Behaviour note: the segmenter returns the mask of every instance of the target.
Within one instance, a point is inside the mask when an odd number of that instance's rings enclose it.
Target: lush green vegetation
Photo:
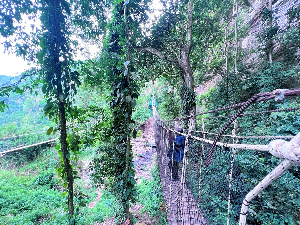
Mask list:
[[[9,97],[2,98],[6,103],[8,107],[1,113],[0,122],[0,138],[12,136],[12,135],[16,136],[31,133],[36,133],[46,131],[49,127],[55,125],[48,118],[44,116],[43,109],[45,105],[45,101],[41,92],[39,88],[36,88],[33,92],[27,91],[22,94],[15,93],[11,93]],[[1,76],[8,79],[9,77],[5,76]]]
[[[68,216],[65,210],[65,204],[66,198],[55,171],[58,156],[54,148],[42,152],[30,163],[26,158],[23,162],[22,166],[14,166],[14,169],[1,169],[0,173],[1,177],[0,182],[1,186],[0,191],[0,207],[1,211],[0,220],[0,224],[37,224],[59,224],[63,225],[68,223]],[[75,195],[76,220],[76,224],[92,224],[95,222],[101,222],[108,218],[118,218],[118,214],[122,213],[122,208],[118,199],[112,193],[105,189],[101,190],[101,198],[96,204],[94,208],[90,208],[87,206],[97,198],[96,187],[84,179],[76,180],[75,193],[82,192],[80,196]],[[138,194],[137,201],[144,206],[143,211],[147,211],[150,216],[157,218],[159,224],[165,223],[166,217],[163,206],[163,199],[158,168],[157,165],[152,172],[152,177],[150,181],[144,179],[137,187]],[[82,153],[80,158],[85,161],[91,160],[95,149],[87,149]],[[11,163],[8,167],[12,167]]]
[[[59,224],[63,225],[68,223],[68,216],[65,210],[66,197],[60,183],[55,170],[57,163],[58,155],[55,148],[41,152],[31,163],[25,159],[22,166],[11,169],[12,165],[7,165],[10,167],[0,171],[1,175],[0,202],[1,213],[0,220],[0,224]],[[106,190],[102,190],[102,197],[96,204],[94,208],[89,208],[88,204],[96,199],[96,188],[86,180],[76,181],[75,192],[76,224],[91,224],[95,222],[102,222],[104,219],[114,217],[120,212],[121,208],[116,199],[111,193]],[[81,157],[82,160],[91,160],[93,149],[88,150],[88,155],[86,151]]]
[[[151,180],[142,179],[141,183],[137,186],[138,197],[137,201],[141,203],[144,207],[141,212],[147,211],[150,216],[157,218],[157,225],[160,225],[167,224],[166,211],[165,213],[164,197],[162,191],[160,176],[160,174],[157,164],[151,172]]]

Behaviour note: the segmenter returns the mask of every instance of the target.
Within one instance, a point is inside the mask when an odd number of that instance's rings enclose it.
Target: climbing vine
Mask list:
[[[112,114],[111,129],[105,144],[100,147],[92,167],[95,172],[95,181],[99,183],[105,184],[112,190],[119,200],[123,207],[124,215],[119,215],[121,220],[122,218],[130,219],[129,210],[130,203],[134,201],[136,197],[135,176],[134,166],[132,160],[133,158],[130,140],[134,132],[135,125],[132,116],[132,111],[135,106],[138,95],[138,91],[135,79],[131,75],[131,71],[134,69],[131,57],[129,38],[130,29],[134,29],[134,23],[131,23],[128,15],[138,7],[141,7],[137,4],[123,1],[118,1],[114,6],[112,19],[109,25],[109,29],[110,33],[106,37],[104,49],[102,56],[105,60],[103,71],[107,74],[107,79],[112,85],[112,91],[110,103],[110,107]]]
[[[181,97],[181,106],[183,115],[185,116],[189,115],[191,109],[195,106],[196,102],[195,101],[195,96],[196,98],[195,92],[186,86],[185,85],[181,85],[179,89],[179,93]]]

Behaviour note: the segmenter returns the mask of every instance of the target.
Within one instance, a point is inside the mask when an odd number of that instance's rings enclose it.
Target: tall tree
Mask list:
[[[76,86],[80,84],[78,77],[79,76],[78,72],[71,70],[71,51],[68,36],[68,29],[66,23],[67,17],[70,13],[70,5],[64,0],[41,0],[41,15],[42,29],[43,33],[40,42],[42,49],[38,55],[39,61],[42,66],[43,84],[43,91],[47,98],[47,103],[44,109],[46,114],[51,118],[55,120],[59,126],[61,151],[62,158],[61,163],[63,167],[60,171],[62,177],[66,182],[68,193],[68,208],[71,219],[70,221],[74,221],[73,217],[74,213],[74,204],[73,200],[74,196],[73,185],[74,181],[73,170],[70,161],[70,151],[67,139],[67,124],[68,112],[72,111],[71,105],[73,100],[73,97],[76,93]],[[53,128],[49,128],[48,133],[52,132]]]
[[[187,20],[183,21],[182,24],[176,24],[179,18],[182,19],[182,15],[178,14],[178,10],[182,10],[179,5],[174,4],[174,2],[171,2],[170,11],[166,12],[161,19],[157,27],[152,33],[151,41],[146,39],[145,46],[141,47],[136,47],[137,50],[142,51],[148,52],[176,66],[179,70],[182,77],[184,81],[184,86],[186,90],[186,93],[189,93],[191,98],[191,104],[187,106],[184,110],[184,114],[195,114],[194,89],[194,80],[193,71],[191,67],[190,60],[190,54],[192,42],[193,9],[194,4],[192,0],[190,0],[187,5]],[[171,37],[170,36],[172,29],[176,29],[176,26],[179,26],[179,32],[178,36],[180,36],[179,40],[175,40],[171,36],[172,41],[167,39]],[[175,47],[173,46],[165,46],[170,45],[174,42],[178,41],[178,43]]]
[[[194,90],[195,86],[194,82],[195,72],[201,73],[201,68],[206,62],[212,60],[206,58],[208,49],[215,43],[220,42],[221,36],[220,21],[224,12],[229,9],[231,1],[208,1],[204,0],[195,2],[193,0],[187,1],[162,1],[164,8],[163,14],[157,24],[153,25],[151,35],[146,36],[139,46],[135,48],[141,52],[148,53],[149,57],[155,56],[160,60],[166,62],[163,66],[168,67],[177,73],[178,87],[179,85],[182,107],[182,111],[184,115],[192,115],[196,113],[195,94]]]
[[[147,7],[147,1],[111,1],[112,13],[111,19],[108,24],[101,57],[101,61],[96,63],[100,65],[97,75],[93,77],[89,77],[89,81],[103,81],[111,84],[112,92],[110,104],[113,117],[111,129],[107,134],[106,145],[100,147],[100,151],[94,161],[93,168],[97,173],[96,177],[98,182],[107,184],[106,179],[109,180],[109,186],[119,199],[123,207],[126,219],[129,220],[129,210],[130,202],[134,201],[136,196],[133,164],[132,159],[133,159],[130,141],[134,130],[134,122],[132,119],[132,111],[135,106],[135,100],[138,96],[138,90],[136,80],[131,74],[134,69],[134,61],[130,51],[131,43],[136,41],[137,37],[140,33],[140,25],[147,17],[145,12]],[[93,84],[99,85],[98,82]]]

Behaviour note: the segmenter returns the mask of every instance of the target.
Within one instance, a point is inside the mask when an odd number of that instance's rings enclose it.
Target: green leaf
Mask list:
[[[47,85],[45,83],[42,87],[42,91],[45,95],[47,89]]]
[[[50,135],[52,133],[53,129],[53,127],[50,127],[47,131],[47,135]]]
[[[71,218],[69,222],[69,225],[75,225],[75,219],[73,218]]]

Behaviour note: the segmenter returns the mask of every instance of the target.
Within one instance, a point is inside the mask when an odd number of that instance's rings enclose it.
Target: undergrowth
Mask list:
[[[66,205],[67,197],[63,196],[64,188],[60,186],[55,169],[57,162],[58,152],[53,148],[46,151],[42,151],[32,162],[23,162],[21,167],[14,165],[9,168],[2,167],[0,171],[0,225],[29,225],[33,224],[52,225],[64,225],[68,224],[68,217]],[[74,201],[76,206],[76,224],[82,225],[100,223],[106,218],[116,217],[121,209],[113,195],[106,190],[102,190],[102,196],[93,209],[88,207],[89,203],[94,201],[97,195],[96,190],[88,181],[81,179],[75,179],[75,197]],[[86,149],[83,154],[84,159],[88,159],[92,157],[93,149]]]
[[[138,202],[142,205],[144,206],[141,212],[143,213],[143,212],[147,211],[149,215],[153,218],[154,217],[158,219],[157,223],[155,224],[160,225],[162,225],[167,224],[167,220],[166,213],[164,206],[164,200],[163,193],[161,185],[160,175],[158,166],[156,165],[151,172],[151,179],[150,181],[146,179],[142,179],[141,183],[137,186],[138,196]]]

